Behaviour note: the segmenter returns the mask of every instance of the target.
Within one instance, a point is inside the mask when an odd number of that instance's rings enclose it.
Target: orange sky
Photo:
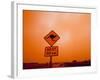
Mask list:
[[[44,35],[45,36],[52,30],[56,32],[60,37],[60,39],[53,45],[55,46],[59,46],[59,56],[54,56],[53,58],[53,62],[67,62],[75,60],[79,61],[88,60],[89,60],[91,56],[90,53],[90,32],[91,24],[91,15],[88,13],[73,13],[49,12],[25,10],[23,12],[23,59],[24,63],[29,63],[33,62],[44,63],[49,62],[49,57],[44,57],[44,51],[46,46],[50,46],[49,45],[44,39]]]

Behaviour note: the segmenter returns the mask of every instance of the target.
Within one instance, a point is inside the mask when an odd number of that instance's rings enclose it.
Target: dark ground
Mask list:
[[[85,66],[91,66],[91,61],[86,61],[78,62],[75,60],[71,62],[57,63],[52,63],[52,68],[63,67],[77,67],[82,66],[80,67]],[[49,63],[42,64],[36,63],[23,63],[23,69],[33,69],[46,68],[51,68],[49,64]]]

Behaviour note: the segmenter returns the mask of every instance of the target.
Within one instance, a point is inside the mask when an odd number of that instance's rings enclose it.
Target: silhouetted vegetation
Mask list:
[[[52,63],[52,68],[61,67],[73,67],[86,66],[91,66],[91,61],[90,60],[88,61],[84,61],[78,62],[75,60],[71,61],[73,62],[69,62],[59,63]],[[49,63],[40,64],[38,63],[23,63],[23,69],[33,69],[46,68],[50,68]]]

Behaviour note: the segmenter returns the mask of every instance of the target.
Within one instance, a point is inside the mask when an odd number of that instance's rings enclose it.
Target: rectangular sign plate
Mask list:
[[[51,46],[53,47],[48,46],[46,47],[45,48],[45,52],[44,56],[47,57],[54,56],[58,56],[58,46]]]

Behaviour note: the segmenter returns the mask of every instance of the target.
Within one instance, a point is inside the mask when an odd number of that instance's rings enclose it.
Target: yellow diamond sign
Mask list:
[[[53,31],[50,31],[44,38],[48,43],[50,46],[53,46],[57,41],[58,40],[61,38]]]

